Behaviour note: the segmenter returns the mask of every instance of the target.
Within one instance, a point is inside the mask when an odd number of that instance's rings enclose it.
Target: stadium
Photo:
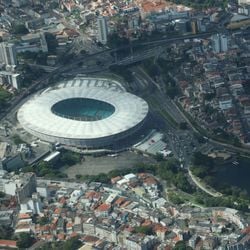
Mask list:
[[[136,96],[125,91],[119,82],[107,79],[83,78],[63,82],[36,95],[27,101],[18,111],[17,118],[22,127],[31,134],[45,141],[53,143],[60,143],[65,145],[86,148],[101,148],[112,145],[118,141],[132,135],[140,129],[143,124],[148,113],[148,105],[144,100]]]

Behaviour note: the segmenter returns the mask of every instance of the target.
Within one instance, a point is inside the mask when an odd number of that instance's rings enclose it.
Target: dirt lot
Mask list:
[[[87,156],[85,157],[85,161],[80,164],[78,164],[63,170],[63,172],[67,174],[70,178],[74,178],[76,174],[87,175],[87,174],[91,175],[95,175],[101,173],[107,173],[112,170],[117,169],[129,168],[133,167],[136,163],[155,163],[155,160],[150,157],[143,156],[132,152],[122,152],[124,153],[120,153],[117,157],[106,156],[98,157],[95,158],[91,156]]]

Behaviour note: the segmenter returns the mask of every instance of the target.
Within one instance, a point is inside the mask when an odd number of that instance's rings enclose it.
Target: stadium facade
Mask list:
[[[148,113],[148,105],[144,100],[136,96],[125,91],[118,82],[107,79],[85,78],[81,78],[63,82],[36,95],[27,101],[19,110],[17,116],[19,122],[26,131],[42,140],[54,143],[59,143],[70,146],[89,148],[100,148],[111,145],[120,140],[135,133],[143,124]]]

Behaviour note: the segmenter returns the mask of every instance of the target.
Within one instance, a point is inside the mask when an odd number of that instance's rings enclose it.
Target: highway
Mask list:
[[[105,55],[105,53],[109,53],[117,51],[122,50],[130,46],[124,46],[119,48],[113,49],[107,49],[88,55],[83,55],[77,58],[71,63],[68,65],[62,65],[52,70],[52,71],[36,81],[13,100],[8,108],[0,115],[0,119],[2,119],[9,113],[23,102],[24,98],[37,91],[46,87],[50,85],[50,80],[64,73],[76,74],[79,73],[85,74],[94,73],[105,70],[111,65],[115,64],[112,62],[101,67],[100,66],[92,67],[84,69],[80,67],[75,69],[78,64],[83,61],[92,60],[97,56]],[[157,94],[157,97],[156,97],[166,110],[178,123],[184,121],[188,122],[193,131],[200,133],[191,123],[182,111],[178,109],[174,102],[168,98],[164,95]],[[139,44],[133,44],[134,47],[138,46],[153,45],[158,46],[163,43],[169,43],[187,39],[202,38],[211,36],[214,32],[207,33],[194,35],[180,36],[175,38],[171,38],[161,39],[154,41],[138,43]],[[150,86],[151,85],[157,88],[158,92],[162,92],[162,88],[160,84],[154,81],[145,74],[142,69],[138,68],[137,67],[138,73],[136,77],[138,84],[147,84],[144,82],[151,82]],[[141,52],[141,56],[137,55],[133,57],[124,58],[117,64],[123,64],[132,63],[136,61],[145,59],[145,55],[151,56],[155,50],[150,48],[146,53]],[[215,144],[226,148],[231,151],[234,151],[244,153],[250,153],[249,149],[240,148],[209,138],[210,142]],[[135,86],[131,86],[132,88],[136,88]]]
[[[216,32],[210,32],[201,34],[180,36],[173,38],[158,39],[158,40],[146,42],[140,42],[117,48],[113,49],[106,49],[92,54],[86,55],[81,55],[80,57],[76,57],[73,62],[67,65],[61,65],[54,70],[44,76],[36,81],[32,84],[13,100],[6,109],[5,112],[0,114],[0,119],[2,119],[25,97],[34,92],[46,87],[50,84],[50,80],[56,77],[57,75],[74,70],[78,64],[90,59],[92,59],[99,55],[105,55],[105,53],[110,53],[115,52],[126,49],[131,47],[131,46],[135,48],[141,46],[151,45],[158,46],[163,43],[169,43],[187,39],[202,38],[209,37]],[[80,69],[80,73],[93,73],[98,72],[92,69],[85,69],[87,70]],[[133,64],[133,60],[129,62]],[[136,57],[136,61],[138,60]]]

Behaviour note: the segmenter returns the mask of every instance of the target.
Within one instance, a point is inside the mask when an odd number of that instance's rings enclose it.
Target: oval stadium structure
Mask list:
[[[45,141],[64,144],[70,146],[90,148],[99,148],[111,145],[115,142],[124,138],[136,132],[142,125],[148,113],[148,105],[144,100],[136,96],[125,91],[117,82],[105,79],[85,78],[68,81],[61,83],[55,87],[36,95],[26,102],[19,110],[17,116],[18,120],[23,128],[31,134]]]

